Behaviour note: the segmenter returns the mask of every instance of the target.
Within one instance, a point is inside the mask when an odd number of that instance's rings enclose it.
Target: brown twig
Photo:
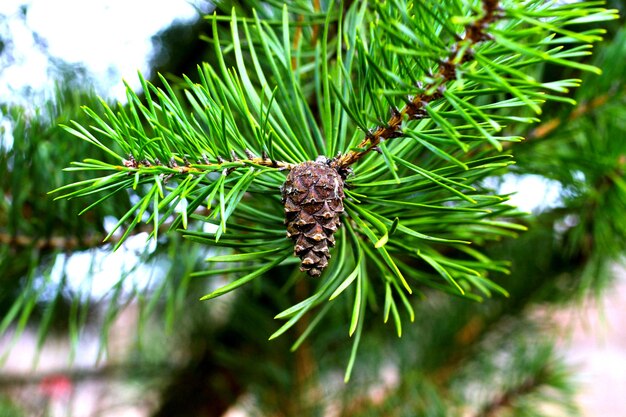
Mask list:
[[[3,372],[0,376],[0,389],[18,387],[39,384],[46,379],[61,376],[68,378],[74,383],[84,381],[119,379],[127,379],[130,373],[133,377],[141,377],[149,379],[154,378],[164,378],[178,368],[169,363],[123,364],[115,364],[100,366],[77,368],[63,368],[51,371],[47,371],[39,373],[17,373]]]
[[[294,363],[294,379],[295,385],[292,389],[293,396],[290,406],[292,415],[296,415],[304,413],[307,408],[314,404],[319,403],[322,397],[317,371],[317,365],[310,341],[308,337],[299,347],[295,352]],[[310,280],[299,280],[295,285],[295,296],[296,300],[305,300],[310,294]],[[295,329],[295,337],[299,337],[305,332],[308,327],[310,322],[311,312],[307,312],[301,319],[296,322]]]
[[[317,42],[319,31],[320,26],[318,25],[314,25],[312,34],[311,43],[313,46]],[[315,12],[320,12],[321,10],[321,4],[320,0],[313,0],[313,7]]]
[[[382,142],[386,140],[404,136],[401,130],[401,126],[405,117],[414,120],[424,119],[428,115],[426,107],[429,103],[442,97],[445,88],[445,84],[456,79],[456,73],[459,66],[471,59],[471,53],[472,47],[490,38],[486,28],[500,17],[499,0],[483,0],[482,4],[483,10],[483,16],[465,27],[465,34],[451,46],[449,55],[440,62],[437,73],[433,75],[430,83],[418,86],[421,92],[411,98],[407,104],[400,110],[392,109],[390,118],[384,126],[379,126],[366,135],[365,139],[357,146],[360,150],[353,150],[339,156],[333,160],[333,166],[344,169],[355,163],[373,150]]]
[[[534,391],[543,384],[541,374],[539,376],[527,379],[519,385],[511,388],[484,405],[481,408],[473,417],[491,417],[496,416],[499,411],[505,408],[512,406],[515,400]],[[543,373],[545,369],[540,372]]]
[[[34,237],[21,234],[13,234],[5,232],[0,232],[0,245],[7,245],[14,249],[27,248],[34,248],[39,250],[58,251],[64,250],[67,251],[96,248],[101,246],[115,244],[121,239],[122,235],[114,235],[105,241],[105,234],[94,233],[86,236],[52,236],[44,237],[38,236]],[[130,236],[142,233],[152,233],[154,229],[152,225],[144,224],[139,224],[130,232]],[[159,234],[163,233],[171,227],[172,222],[165,222],[159,226],[158,230]],[[209,214],[205,208],[194,213],[204,215]]]
[[[31,247],[41,250],[74,250],[80,248],[87,248],[99,246],[104,244],[102,241],[104,236],[95,234],[83,237],[68,236],[33,237],[20,234],[16,235],[4,232],[0,232],[0,245],[6,245],[15,248],[27,248]]]
[[[586,102],[582,102],[565,118],[556,117],[538,125],[538,126],[529,133],[527,139],[540,139],[546,137],[560,126],[564,122],[569,122],[577,119],[606,104],[617,92],[608,92],[596,97],[592,100]]]
[[[304,15],[299,15],[297,19],[299,25],[296,25],[293,37],[293,49],[296,51],[300,43],[302,37],[303,29]],[[319,30],[319,25],[315,23],[312,27],[311,45],[314,46],[317,41]],[[313,0],[313,8],[315,12],[319,12],[321,8],[320,0]],[[295,70],[297,64],[295,55],[291,60],[291,66],[292,70]]]
[[[302,33],[303,29],[301,24],[298,24],[295,29],[295,31],[293,37],[293,49],[296,51],[300,43],[302,37]],[[291,66],[292,70],[296,70],[297,61],[295,56],[292,56],[291,62]],[[298,23],[302,23],[304,21],[304,17],[305,16],[302,15],[298,16]]]
[[[259,166],[271,167],[281,170],[290,170],[293,165],[287,162],[274,160],[264,154],[260,157],[256,157],[246,149],[247,159],[241,159],[233,152],[231,161],[228,161],[218,155],[216,164],[206,159],[195,164],[190,164],[186,159],[184,165],[178,165],[174,158],[168,162],[167,167],[158,160],[154,165],[147,160],[138,161],[131,155],[119,166],[114,167],[120,171],[131,171],[135,169],[146,168],[153,168],[156,170],[162,170],[168,167],[171,175],[184,174],[201,174],[205,172],[207,167],[218,167],[218,171],[223,165],[225,169],[230,169],[254,165]]]

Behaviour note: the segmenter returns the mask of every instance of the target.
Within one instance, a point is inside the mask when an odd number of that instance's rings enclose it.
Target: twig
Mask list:
[[[299,15],[297,20],[298,24],[295,29],[293,37],[293,49],[296,51],[301,41],[303,29],[304,15]],[[317,41],[319,30],[319,25],[315,23],[312,27],[311,45],[314,46]],[[313,10],[316,12],[320,12],[321,8],[320,0],[313,0]],[[294,55],[291,60],[291,66],[292,70],[296,70],[297,63],[297,59]]]
[[[30,247],[42,250],[74,250],[80,248],[87,248],[99,246],[103,244],[102,240],[103,236],[94,234],[86,237],[66,236],[34,237],[19,234],[16,235],[4,232],[0,232],[0,244],[10,246],[14,248],[25,248]]]
[[[401,110],[395,109],[390,110],[392,114],[385,126],[379,126],[365,137],[365,138],[357,147],[360,151],[350,151],[336,158],[333,162],[333,166],[344,169],[355,163],[377,147],[382,141],[404,136],[401,130],[401,124],[406,115],[407,119],[418,120],[427,117],[426,105],[431,102],[442,97],[442,93],[446,83],[456,79],[456,71],[459,65],[471,60],[471,47],[491,38],[486,32],[486,28],[500,17],[499,0],[483,0],[482,4],[484,15],[480,18],[465,27],[465,35],[451,46],[449,55],[441,61],[437,73],[432,76],[433,81],[426,85],[418,86],[422,92],[413,97]],[[469,43],[470,48],[465,47]]]
[[[491,401],[483,405],[479,411],[473,417],[492,417],[497,415],[498,411],[511,406],[515,400],[522,396],[532,392],[542,385],[542,380],[541,376],[545,373],[545,369],[542,369],[539,375],[535,377],[527,379],[519,385],[508,390],[496,397]]]
[[[127,379],[131,374],[133,377],[156,378],[165,378],[178,368],[174,367],[169,363],[141,364],[120,364],[110,365],[88,368],[64,368],[52,371],[48,371],[40,373],[13,373],[3,372],[0,376],[0,388],[15,387],[39,384],[44,380],[52,377],[61,376],[66,377],[74,382],[90,380],[113,379]]]
[[[16,235],[5,232],[0,232],[0,244],[10,246],[14,249],[25,248],[34,248],[40,250],[62,250],[69,251],[81,249],[88,249],[117,243],[122,236],[112,235],[108,240],[104,241],[106,234],[93,234],[86,236],[63,236],[35,237],[19,234]],[[151,225],[143,224],[139,224],[131,231],[130,235],[136,235],[142,233],[150,233],[154,230]],[[172,222],[164,222],[158,229],[160,233],[164,232],[171,227]],[[206,209],[196,211],[196,214],[207,214]]]
[[[290,400],[289,407],[292,415],[302,414],[311,404],[319,403],[322,397],[319,378],[317,370],[317,364],[312,349],[310,339],[307,338],[299,347],[295,352],[294,362],[294,379],[295,385],[292,389],[293,396]],[[303,300],[310,296],[309,284],[310,280],[299,280],[295,285],[295,296],[297,300]],[[295,329],[295,337],[300,337],[305,332],[309,325],[310,321],[311,312],[307,312],[301,319],[296,322]]]
[[[304,20],[304,16],[300,15],[297,20],[300,24],[296,26],[295,31],[293,37],[293,50],[297,50],[298,46],[299,46],[302,35],[302,33],[303,29],[301,24]],[[297,60],[296,56],[292,56],[291,63],[291,69],[295,71],[296,69],[297,64]]]
[[[611,91],[596,97],[592,100],[586,102],[582,102],[570,112],[567,118],[563,118],[557,117],[540,124],[528,134],[527,139],[540,139],[546,137],[561,125],[564,121],[572,121],[584,116],[607,103],[611,98],[618,93],[615,91]]]
[[[196,164],[191,164],[187,162],[183,165],[177,165],[173,157],[166,167],[159,161],[153,164],[146,160],[138,161],[131,155],[120,165],[114,168],[119,171],[127,171],[132,172],[132,170],[144,168],[152,168],[156,171],[168,170],[171,175],[184,174],[200,174],[204,173],[206,167],[217,168],[218,172],[223,165],[225,169],[235,169],[241,167],[254,165],[275,168],[279,170],[290,170],[294,165],[284,161],[276,161],[264,154],[260,157],[256,157],[246,150],[248,159],[240,159],[233,151],[232,160],[228,161],[218,155],[216,164],[206,159],[202,162],[200,161]]]

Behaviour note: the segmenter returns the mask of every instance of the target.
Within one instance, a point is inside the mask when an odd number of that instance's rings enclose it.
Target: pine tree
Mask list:
[[[169,323],[183,321],[183,312],[195,309],[169,300],[192,299],[191,278],[225,276],[231,281],[203,296],[208,300],[236,290],[228,324],[257,340],[269,337],[276,341],[247,344],[227,339],[228,330],[199,327],[215,338],[202,352],[204,366],[220,368],[224,379],[238,381],[228,388],[233,402],[241,392],[253,392],[262,408],[286,415],[322,413],[325,406],[340,404],[342,415],[496,415],[502,408],[535,413],[548,401],[572,411],[566,372],[556,359],[550,342],[534,343],[538,329],[522,313],[530,298],[540,299],[547,286],[557,285],[559,268],[581,273],[567,285],[576,289],[600,289],[599,272],[623,253],[624,230],[618,216],[598,216],[599,209],[615,214],[624,203],[622,146],[608,136],[579,134],[574,147],[566,129],[527,128],[543,112],[577,132],[589,132],[576,124],[594,105],[565,108],[562,103],[575,103],[570,89],[579,85],[580,72],[600,73],[595,66],[581,60],[604,31],[591,24],[616,17],[596,2],[566,4],[538,1],[451,1],[439,2],[361,2],[342,5],[303,2],[255,7],[254,1],[220,6],[211,17],[214,54],[193,79],[142,81],[144,98],[129,89],[125,105],[87,103],[84,116],[64,126],[86,146],[55,149],[54,173],[62,156],[76,161],[69,170],[83,177],[56,189],[57,204],[80,201],[90,222],[78,222],[58,205],[40,211],[62,212],[62,221],[49,221],[47,228],[32,227],[23,247],[31,253],[31,264],[9,275],[31,274],[31,282],[14,281],[13,303],[0,327],[4,332],[21,312],[22,328],[38,299],[33,279],[42,251],[90,246],[89,235],[100,236],[105,215],[120,219],[104,238],[117,248],[146,223],[162,254],[188,253],[182,266],[179,256],[171,258],[172,271],[155,295],[166,293]],[[516,241],[508,240],[529,226],[528,220],[487,182],[510,172],[533,172],[571,184],[576,171],[586,174],[566,209],[541,213],[533,222],[554,225],[576,216],[580,221],[563,235],[537,236],[552,228],[533,226]],[[380,365],[388,361],[404,371],[400,382],[386,386],[383,401],[375,405],[362,388],[374,385]],[[8,260],[30,222],[8,227],[3,269],[13,265]],[[333,398],[317,381],[327,381],[348,363],[344,380],[357,376]],[[15,147],[2,163],[15,191],[26,177],[17,170]],[[251,349],[272,364],[273,372],[255,369],[255,363],[241,356]],[[168,408],[166,395],[159,415],[192,415],[199,411]],[[41,343],[56,307],[52,302],[41,317]],[[15,223],[27,206],[13,195],[12,218]],[[525,275],[531,264],[522,260],[520,254],[536,257],[541,268]],[[492,352],[505,352],[513,358],[503,367],[494,361]],[[87,307],[76,300],[68,307],[78,319]],[[141,316],[146,320],[157,311],[157,301],[150,301]],[[618,35],[607,55],[624,56]],[[285,360],[271,351],[286,352],[288,342],[297,353]],[[275,393],[288,391],[296,381],[295,397],[286,400]],[[617,88],[598,81],[598,91],[624,91]],[[400,339],[389,340],[388,319]],[[53,236],[65,231],[68,235],[60,246]],[[17,123],[13,136],[32,127]],[[557,389],[554,398],[541,397],[548,388]],[[607,96],[619,109],[621,94]],[[271,331],[273,317],[287,322]],[[114,316],[119,299],[112,297],[110,310]],[[584,89],[578,102],[591,103]],[[472,385],[491,394],[476,396]],[[619,124],[606,122],[607,129],[620,129]],[[207,255],[208,268],[196,262]],[[496,292],[496,300],[478,303]],[[292,376],[275,375],[290,369]],[[62,300],[60,285],[55,300]]]

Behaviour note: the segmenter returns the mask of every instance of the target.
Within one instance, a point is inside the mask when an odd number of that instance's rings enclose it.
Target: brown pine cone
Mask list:
[[[339,217],[344,210],[343,206],[344,190],[343,179],[336,169],[328,165],[325,158],[321,157],[314,162],[310,161],[304,162],[292,168],[286,180],[281,189],[283,203],[285,207],[287,234],[294,242],[294,254],[301,259],[301,270],[314,277],[320,276],[330,257],[329,250],[336,243],[333,235],[341,224]]]

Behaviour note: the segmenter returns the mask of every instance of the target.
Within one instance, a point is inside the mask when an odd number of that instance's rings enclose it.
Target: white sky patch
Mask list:
[[[10,149],[13,145],[14,141],[14,138],[12,133],[13,129],[13,125],[11,121],[0,113],[0,148],[6,149]]]
[[[46,41],[49,54],[69,63],[79,63],[85,66],[93,78],[99,92],[108,97],[125,101],[125,89],[121,79],[126,80],[134,88],[139,89],[137,71],[148,74],[148,59],[153,51],[151,37],[177,20],[189,22],[199,15],[190,0],[109,0],[105,1],[83,0],[0,0],[0,13],[10,17],[8,26],[13,42],[13,53],[16,59],[15,63],[3,71],[0,78],[0,95],[4,97],[8,94],[29,87],[37,91],[51,87],[47,58],[37,46],[31,33],[36,33]],[[20,5],[28,5],[28,10],[25,21],[18,18]]]
[[[507,203],[517,207],[522,211],[529,212],[539,212],[562,205],[562,198],[563,188],[561,183],[554,180],[550,180],[538,175],[529,175],[506,174],[498,178],[499,184],[497,188],[498,193],[503,194],[511,194],[510,199]]]
[[[64,272],[65,272],[69,287],[73,289],[83,296],[87,296],[97,300],[111,293],[115,285],[124,277],[122,286],[125,298],[137,290],[146,292],[164,272],[159,269],[155,270],[152,265],[141,263],[140,254],[153,252],[156,248],[156,241],[152,239],[148,240],[148,233],[140,233],[129,238],[124,243],[115,253],[106,248],[74,253],[70,256],[58,255],[50,277],[55,288],[61,280]]]
[[[3,68],[0,74],[0,96],[4,100],[9,96],[13,95],[18,91],[25,88],[31,88],[35,90],[42,90],[50,82],[48,76],[48,59],[36,46],[31,31],[25,26],[23,21],[13,18],[8,18],[7,25],[8,35],[13,44],[9,46],[10,50],[5,53],[11,54],[12,62],[7,67]],[[2,13],[10,16],[16,14],[17,10],[12,13]]]

